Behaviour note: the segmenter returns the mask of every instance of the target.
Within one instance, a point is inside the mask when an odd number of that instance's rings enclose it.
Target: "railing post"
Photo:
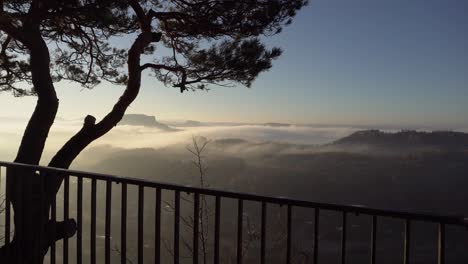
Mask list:
[[[376,248],[377,230],[377,216],[373,215],[375,216],[372,216],[372,220],[371,239],[371,248],[370,246],[371,253],[370,262],[371,264],[375,264],[376,262]]]
[[[63,187],[64,195],[64,201],[63,199],[64,205],[64,221],[67,221],[69,218],[69,175],[65,175],[67,176],[64,176],[63,184],[64,188]],[[68,243],[68,237],[64,235],[63,242],[63,262],[64,264],[68,264],[68,252],[69,248]]]
[[[221,203],[221,198],[220,196],[216,196],[215,205],[215,228],[214,243],[215,247],[214,252],[214,264],[219,264],[220,262],[219,250],[220,246],[219,247],[220,241],[220,219],[221,207],[220,209]]]
[[[439,223],[438,228],[438,264],[445,264],[445,224],[441,223]]]
[[[409,264],[410,262],[410,248],[411,230],[411,223],[409,219],[406,219],[405,223],[404,238],[404,259],[403,263],[405,264]]]
[[[291,264],[291,253],[292,255],[291,248],[292,230],[292,207],[293,206],[289,205],[287,207],[287,245],[286,252],[287,250],[286,257],[286,262],[287,264]]]
[[[138,264],[143,264],[143,231],[144,225],[143,227],[144,222],[143,218],[144,202],[144,189],[143,185],[139,185],[138,188]]]
[[[175,197],[174,204],[175,202],[174,221],[174,264],[178,264],[179,262],[179,249],[180,245],[179,241],[180,229],[180,191],[175,191]]]
[[[160,250],[161,246],[161,189],[157,187],[156,191],[156,195],[155,200],[156,200],[155,211],[155,264],[161,264]]]
[[[91,182],[91,241],[90,245],[91,257],[91,264],[95,264],[96,262],[96,185],[97,183],[95,178],[93,178]]]
[[[53,197],[51,203],[51,224],[52,222],[51,229],[51,237],[54,238],[56,237],[56,195],[53,195]],[[55,264],[56,262],[56,246],[55,239],[53,239],[50,248],[50,262],[51,264]]]
[[[319,208],[315,208],[314,221],[314,257],[313,255],[314,262],[312,263],[317,264],[318,264],[319,246],[318,248],[319,238],[319,225],[320,213]]]
[[[238,201],[238,215],[237,232],[238,230],[237,237],[237,264],[242,264],[243,252],[243,205],[243,201],[244,200],[240,199]]]
[[[77,182],[77,243],[77,264],[82,264],[82,224],[83,220],[82,213],[83,193],[83,179],[80,177],[78,177]]]
[[[347,236],[347,213],[345,210],[342,214],[342,232],[341,251],[341,263],[344,264],[346,263],[346,254]]]
[[[10,242],[10,231],[11,207],[11,194],[8,187],[10,179],[9,180],[8,168],[5,168],[6,172],[5,191],[5,244],[11,243]]]
[[[266,226],[267,210],[267,206],[266,202],[262,202],[261,217],[261,264],[265,264],[266,262],[265,254],[266,250]]]
[[[47,235],[45,231],[46,231],[44,227],[47,226],[49,215],[48,205],[45,202],[46,197],[44,195],[40,195],[39,202],[39,210],[41,213],[39,217],[39,227],[41,227],[38,233],[39,237],[39,241],[42,241]],[[39,180],[39,182],[38,186],[39,190],[44,190],[44,183],[45,179],[41,175],[40,171],[36,171],[36,173],[39,177],[38,182]],[[46,211],[46,216],[42,214]],[[1,168],[0,166],[0,170],[1,172]]]
[[[193,264],[198,264],[198,260],[199,256],[198,257],[199,250],[198,246],[199,236],[200,214],[200,197],[199,193],[194,193],[194,214],[193,235],[193,249],[192,247],[193,255]]]
[[[126,233],[127,229],[127,185],[126,183],[122,183],[121,190],[121,248],[120,250],[121,264],[125,264],[127,263],[127,259],[126,255],[127,247],[126,248],[127,237]]]
[[[106,202],[105,229],[105,262],[106,264],[110,264],[111,262],[110,257],[110,253],[111,223],[111,207],[112,187],[112,183],[110,180],[106,180]]]

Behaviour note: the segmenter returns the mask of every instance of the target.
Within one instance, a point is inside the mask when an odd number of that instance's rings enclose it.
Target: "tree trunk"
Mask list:
[[[39,176],[33,170],[10,168],[7,173],[7,189],[14,211],[14,234],[12,242],[0,249],[0,263],[24,263],[37,264],[42,263],[45,254],[51,241],[74,232],[66,232],[63,223],[58,226],[48,221],[50,202],[49,197],[45,192],[43,177]],[[40,161],[47,137],[56,115],[58,107],[58,102],[50,72],[50,60],[48,48],[41,36],[38,28],[30,27],[28,34],[28,40],[26,44],[30,51],[30,59],[32,82],[38,97],[37,104],[25,130],[15,162],[37,165]],[[53,227],[57,230],[55,237],[50,236],[50,231]]]
[[[47,174],[40,175],[33,170],[21,169],[9,169],[7,175],[7,191],[13,205],[15,230],[13,241],[0,249],[0,263],[23,264],[42,264],[45,255],[52,242],[67,237],[72,237],[76,231],[76,222],[72,219],[67,219],[63,222],[50,222],[49,217],[49,210],[65,175]],[[33,46],[31,46],[31,68],[34,86],[38,94],[38,103],[25,131],[15,162],[30,164],[38,164],[40,160],[47,136],[55,118],[58,106],[58,100],[56,96],[49,70],[50,59],[47,46],[39,34]],[[139,92],[141,81],[141,74],[140,57],[146,47],[152,42],[158,41],[151,32],[143,32],[137,37],[129,51],[128,68],[129,77],[127,86],[123,94],[110,112],[99,123],[95,124],[95,117],[87,116],[81,130],[75,135],[58,151],[49,164],[50,167],[68,168],[81,151],[92,142],[112,129],[122,118],[127,108],[134,100]]]

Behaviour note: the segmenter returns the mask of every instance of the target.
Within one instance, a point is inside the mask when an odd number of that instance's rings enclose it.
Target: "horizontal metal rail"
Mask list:
[[[387,217],[401,218],[418,221],[440,223],[464,226],[468,226],[468,216],[440,215],[431,213],[402,211],[389,209],[380,209],[357,205],[344,205],[328,203],[323,203],[292,199],[285,197],[275,197],[213,189],[211,188],[201,188],[188,185],[180,185],[153,181],[129,177],[125,177],[96,173],[79,171],[25,164],[6,162],[0,161],[0,166],[8,167],[27,168],[44,172],[59,173],[65,175],[72,175],[76,177],[106,181],[109,180],[116,183],[122,183],[153,188],[157,188],[188,193],[195,193],[213,196],[220,196],[224,198],[240,199],[249,201],[253,201],[296,206],[294,207],[317,208],[322,210],[326,210]]]
[[[268,220],[267,210],[269,203],[287,207],[286,228],[285,263],[293,263],[294,217],[297,208],[312,208],[314,213],[313,238],[313,263],[319,263],[321,210],[340,212],[341,216],[341,263],[346,264],[348,257],[348,246],[350,223],[350,214],[366,215],[371,216],[369,258],[371,264],[376,263],[376,243],[382,239],[377,235],[378,217],[396,218],[404,221],[403,242],[403,263],[409,263],[411,256],[411,223],[415,221],[436,223],[438,227],[437,238],[437,260],[439,264],[445,263],[446,255],[446,225],[451,225],[468,227],[467,217],[371,208],[363,206],[312,202],[282,197],[275,197],[174,184],[164,183],[128,177],[121,177],[103,174],[0,161],[0,173],[2,167],[28,169],[51,175],[64,176],[63,193],[63,219],[69,218],[70,202],[70,178],[77,178],[76,187],[76,213],[77,220],[76,250],[76,263],[97,263],[97,233],[96,229],[98,182],[105,183],[105,231],[104,240],[105,244],[104,255],[105,263],[111,263],[112,211],[112,183],[121,184],[120,225],[120,263],[127,263],[127,212],[128,186],[137,187],[137,263],[149,263],[144,259],[145,219],[145,188],[155,189],[154,228],[154,263],[161,263],[161,231],[162,191],[173,191],[173,242],[172,255],[173,263],[179,263],[182,254],[180,244],[184,241],[181,226],[187,224],[181,213],[183,209],[182,204],[187,201],[181,194],[193,194],[192,208],[193,222],[189,223],[192,230],[191,257],[194,264],[198,264],[201,257],[199,238],[204,234],[203,224],[205,213],[201,208],[206,203],[205,195],[215,198],[215,210],[213,216],[213,263],[223,263],[220,248],[222,200],[227,198],[237,201],[236,229],[237,233],[230,238],[235,241],[237,263],[245,263],[246,252],[243,243],[246,238],[245,214],[247,209],[244,205],[245,201],[256,202],[261,208],[261,230],[259,235],[260,243],[259,253],[260,263],[268,263],[266,254],[267,234],[266,227]],[[91,181],[90,198],[90,225],[83,228],[83,178]],[[9,244],[11,228],[10,195],[7,191],[5,209],[4,242]],[[83,260],[83,229],[90,230],[89,252],[91,261]],[[68,263],[70,245],[68,239],[63,239],[62,263]],[[50,252],[50,263],[56,263],[56,246],[53,242]],[[50,219],[55,222],[57,206],[54,198],[51,209]]]

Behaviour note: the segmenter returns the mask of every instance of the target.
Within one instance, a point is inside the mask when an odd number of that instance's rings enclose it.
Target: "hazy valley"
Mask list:
[[[320,202],[346,204],[389,209],[424,211],[445,214],[468,215],[468,194],[465,189],[468,185],[468,134],[460,132],[418,132],[414,131],[386,132],[349,127],[315,127],[273,123],[260,124],[205,123],[196,121],[160,122],[150,116],[130,115],[110,134],[84,152],[73,165],[74,169],[148,179],[157,181],[196,186],[200,185],[199,174],[193,163],[194,156],[189,152],[193,137],[199,142],[210,141],[203,153],[204,163],[207,168],[204,177],[205,187],[294,198]],[[294,255],[305,264],[312,253],[312,244],[313,211],[298,208],[294,213],[295,234]],[[321,254],[325,263],[337,263],[341,225],[339,214],[325,211],[322,216],[323,230]],[[362,263],[368,254],[369,216],[351,216],[349,263]],[[402,252],[401,237],[402,223],[389,219],[383,219],[378,232],[386,237],[380,244],[381,248],[396,253],[388,256],[382,254],[381,263],[394,263],[400,260]],[[284,254],[285,208],[272,206],[269,210],[271,234],[269,249],[272,264]],[[428,252],[433,252],[436,244],[425,241],[435,241],[435,226],[419,223],[414,235],[416,250],[420,253],[414,259],[414,263],[430,263]],[[222,245],[225,263],[234,260],[235,253],[228,238],[234,236],[236,218],[235,201],[226,200],[222,220],[223,227],[222,236],[227,239]],[[246,212],[250,230],[246,259],[247,263],[256,263],[259,244],[257,234],[259,226],[259,204],[247,203]],[[171,205],[174,199],[170,193],[162,193],[166,206],[163,213],[165,246],[163,250],[166,258],[170,258],[172,219]],[[151,249],[152,239],[151,223],[154,219],[154,192],[148,191],[145,195],[145,223],[150,224],[144,241],[148,246],[144,255],[150,259],[153,253]],[[458,229],[452,229],[449,234],[452,238],[448,253],[450,263],[464,263],[463,249],[468,243],[466,239],[457,236]],[[136,239],[132,231],[136,223],[136,189],[129,189],[129,256],[134,255]],[[113,245],[118,249],[119,241],[119,211],[120,201],[119,186],[114,184],[113,201]],[[58,122],[50,148],[75,129],[79,129],[80,121],[65,121]],[[98,235],[103,232],[103,223],[104,193],[104,184],[100,184],[98,195]],[[184,215],[190,216],[190,203],[183,203]],[[186,239],[190,240],[190,229],[185,227],[182,231]],[[208,206],[212,209],[214,199],[208,198]],[[62,195],[59,191],[59,218]],[[89,191],[89,182],[85,182],[85,192]],[[98,239],[98,248],[103,247],[103,241]],[[187,200],[193,199],[190,194],[184,194]],[[8,131],[11,137],[15,137],[15,131]],[[89,204],[89,197],[85,196],[85,204]],[[85,213],[85,225],[90,216]],[[90,234],[84,229],[84,239]],[[76,187],[72,181],[71,191]],[[113,257],[118,258],[118,254],[114,252]]]

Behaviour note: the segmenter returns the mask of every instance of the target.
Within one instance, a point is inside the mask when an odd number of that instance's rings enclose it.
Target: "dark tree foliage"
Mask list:
[[[143,69],[151,68],[158,79],[183,91],[187,89],[205,88],[210,84],[218,84],[228,81],[240,82],[248,87],[259,73],[271,67],[271,60],[275,59],[282,53],[277,47],[269,51],[258,39],[262,35],[269,36],[280,32],[283,26],[290,23],[297,10],[306,4],[305,0],[221,1],[135,1],[141,9],[145,25],[139,24],[137,16],[132,9],[130,1],[117,0],[83,1],[3,1],[3,25],[11,27],[10,33],[5,26],[1,32],[2,49],[0,55],[2,71],[0,84],[2,91],[11,90],[17,95],[33,94],[35,89],[28,89],[25,83],[31,84],[27,45],[21,35],[28,34],[23,32],[15,37],[11,30],[23,31],[26,20],[36,20],[39,24],[42,37],[48,45],[51,55],[51,73],[54,81],[70,80],[90,88],[104,80],[114,83],[125,83],[127,77],[124,68],[127,56],[126,49],[113,47],[110,40],[115,39],[118,43],[118,38],[145,30],[162,34],[161,45],[170,50],[171,56],[162,56],[156,52],[156,46],[150,46],[145,49],[145,55],[155,55],[149,63],[142,65]],[[31,16],[35,2],[38,10],[35,17]]]
[[[91,115],[86,117],[82,128],[53,156],[48,166],[68,168],[75,158],[92,142],[108,132],[121,120],[126,110],[138,95],[143,71],[148,70],[150,74],[168,86],[176,88],[183,92],[187,90],[208,89],[215,85],[229,86],[233,83],[239,83],[249,87],[259,74],[271,68],[273,60],[282,54],[279,48],[268,48],[261,42],[262,38],[279,33],[285,25],[289,24],[297,11],[307,4],[307,0],[63,0],[2,0],[0,6],[0,91],[11,91],[15,96],[34,95],[38,97],[37,104],[25,130],[15,161],[30,164],[38,164],[48,135],[57,113],[59,102],[54,86],[57,81],[69,81],[78,83],[87,88],[92,88],[103,81],[125,85],[124,92],[108,114],[99,122]],[[73,218],[60,222],[52,222],[48,216],[50,206],[61,184],[64,175],[39,175],[29,172],[13,170],[8,173],[9,180],[8,188],[15,213],[15,234],[12,242],[0,249],[0,263],[41,263],[52,241],[73,235],[76,228]],[[121,42],[132,41],[130,47],[122,47]],[[59,232],[53,237],[49,234],[52,227]]]
[[[39,23],[34,25],[39,27],[41,36],[47,44],[51,54],[51,73],[54,81],[69,80],[77,82],[87,87],[91,87],[103,80],[115,82],[120,74],[119,70],[124,66],[126,59],[126,53],[124,49],[118,49],[113,47],[108,43],[108,39],[114,36],[135,33],[139,27],[134,17],[129,11],[127,1],[112,1],[108,0],[90,1],[3,1],[2,23],[4,27],[1,32],[2,47],[0,62],[3,70],[0,76],[2,90],[12,90],[17,95],[35,94],[34,88],[29,90],[31,79],[28,58],[29,53],[28,44],[28,23]]]

